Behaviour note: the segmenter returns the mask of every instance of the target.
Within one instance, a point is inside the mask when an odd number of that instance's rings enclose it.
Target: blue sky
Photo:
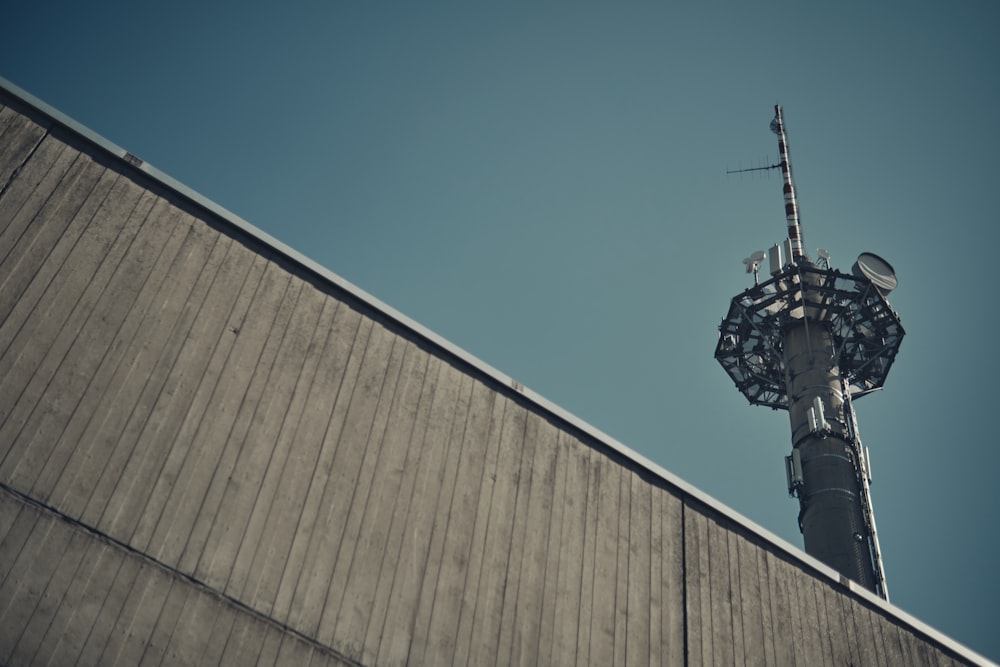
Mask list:
[[[857,403],[862,439],[870,447],[875,478],[872,491],[892,601],[902,609],[991,658],[1000,660],[1000,583],[995,560],[1000,547],[1000,437],[993,421],[1000,396],[996,291],[1000,154],[999,6],[992,2],[840,2],[819,8],[796,2],[610,3],[307,3],[16,3],[0,24],[0,75],[147,161],[798,546],[797,503],[786,496],[782,457],[790,451],[787,414],[748,405],[713,358],[718,326],[731,298],[752,283],[739,260],[785,237],[780,177],[726,176],[726,169],[775,160],[777,143],[768,128],[775,102],[784,106],[807,248],[830,250],[833,265],[847,271],[861,251],[878,252],[895,266],[901,285],[890,297],[908,332],[884,390]]]

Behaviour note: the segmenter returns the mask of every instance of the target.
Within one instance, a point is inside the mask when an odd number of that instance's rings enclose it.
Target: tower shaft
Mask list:
[[[795,465],[801,476],[797,481],[796,490],[800,504],[799,522],[806,552],[874,592],[878,578],[874,570],[870,541],[872,536],[865,517],[865,498],[862,493],[860,452],[851,434],[849,406],[845,407],[842,382],[833,337],[823,321],[807,318],[788,326],[783,335],[784,364]]]

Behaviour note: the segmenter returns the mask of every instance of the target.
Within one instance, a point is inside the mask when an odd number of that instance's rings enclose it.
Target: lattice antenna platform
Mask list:
[[[787,410],[789,404],[785,374],[783,335],[788,327],[803,322],[826,329],[832,338],[836,363],[854,399],[881,388],[892,365],[905,332],[899,319],[880,290],[869,279],[807,264],[797,264],[780,271],[770,279],[743,292],[732,299],[729,310],[721,325],[715,356],[749,403]]]

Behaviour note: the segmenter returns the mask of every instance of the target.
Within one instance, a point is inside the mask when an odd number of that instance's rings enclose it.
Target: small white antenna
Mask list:
[[[765,253],[762,251],[756,251],[749,256],[749,257],[742,260],[746,267],[746,272],[755,274],[754,275],[755,286],[759,284],[758,273],[760,264],[765,257]]]

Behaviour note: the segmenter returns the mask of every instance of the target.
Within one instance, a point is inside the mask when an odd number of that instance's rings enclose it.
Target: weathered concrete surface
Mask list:
[[[928,634],[678,485],[269,245],[9,94],[0,115],[0,580],[0,664],[377,664],[381,665],[586,664],[962,664],[976,657]]]

